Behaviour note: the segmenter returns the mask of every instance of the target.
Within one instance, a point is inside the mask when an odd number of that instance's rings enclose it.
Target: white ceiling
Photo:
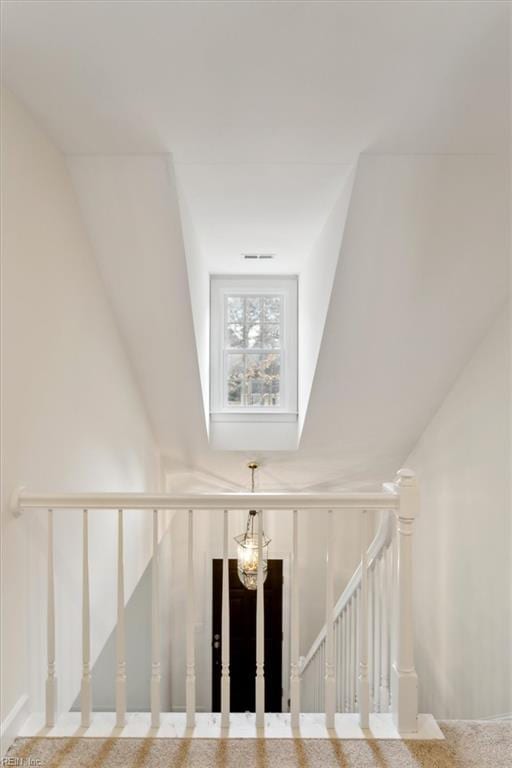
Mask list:
[[[206,436],[176,187],[166,157],[172,153],[180,194],[186,200],[203,270],[239,272],[241,251],[277,251],[275,271],[301,271],[353,164],[361,154],[308,412],[298,452],[266,454],[262,482],[267,488],[356,486],[388,479],[405,457],[506,297],[508,289],[507,263],[506,190],[500,163],[488,156],[509,152],[509,5],[501,2],[136,2],[3,1],[3,75],[9,87],[29,106],[69,158],[90,235],[159,441],[178,488],[236,487],[245,481],[244,455],[211,452]]]
[[[85,2],[3,0],[3,64],[5,80],[40,117],[66,153],[125,153],[172,152],[176,162],[352,162],[361,151],[398,152],[460,152],[493,151],[507,141],[507,88],[508,4],[500,2],[380,2],[162,2],[147,0]]]
[[[180,190],[187,202],[205,267],[211,273],[242,273],[259,271],[263,273],[299,273],[310,254],[328,215],[340,194],[351,166],[338,164],[270,164],[266,163],[192,164],[181,163],[175,166]],[[273,261],[249,262],[242,260],[241,253],[275,253]]]

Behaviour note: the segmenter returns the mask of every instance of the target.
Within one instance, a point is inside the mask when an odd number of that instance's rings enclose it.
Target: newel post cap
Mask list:
[[[405,484],[410,485],[416,484],[416,473],[411,469],[405,467],[398,470],[397,475],[397,482],[401,485]]]
[[[419,491],[415,473],[411,469],[403,468],[397,472],[397,479],[396,483],[398,487],[400,496],[400,505],[399,516],[404,519],[414,519],[419,513],[420,504]]]
[[[22,508],[20,502],[20,498],[25,490],[25,486],[21,486],[15,488],[12,492],[10,497],[9,504],[10,510],[12,515],[16,518],[21,516],[22,512]]]

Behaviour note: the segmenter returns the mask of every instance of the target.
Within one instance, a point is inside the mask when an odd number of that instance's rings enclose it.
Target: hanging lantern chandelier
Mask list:
[[[257,590],[257,581],[259,557],[258,538],[258,530],[255,531],[255,522],[257,515],[257,510],[250,510],[248,516],[246,528],[245,532],[234,538],[238,546],[237,565],[238,575],[241,582],[248,590]],[[268,570],[268,545],[270,541],[262,531],[262,561],[263,583],[266,579]],[[248,467],[251,471],[251,493],[254,493],[255,472],[259,466],[256,462],[249,462]]]

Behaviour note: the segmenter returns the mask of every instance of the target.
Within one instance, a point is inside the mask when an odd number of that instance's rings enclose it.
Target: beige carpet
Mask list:
[[[7,756],[18,759],[4,764],[20,766],[38,765],[45,768],[187,768],[293,768],[417,768],[512,768],[512,722],[488,723],[473,721],[447,721],[439,723],[446,737],[446,742],[384,741],[274,740],[148,739],[127,738],[97,739],[73,738],[51,739],[37,738],[16,740]]]

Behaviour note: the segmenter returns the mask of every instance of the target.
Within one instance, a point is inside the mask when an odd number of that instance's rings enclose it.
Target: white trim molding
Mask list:
[[[7,751],[15,739],[30,716],[29,705],[29,698],[28,694],[23,694],[18,700],[14,706],[1,723],[0,730],[0,757],[4,757]]]
[[[296,275],[280,276],[236,276],[212,275],[210,279],[211,305],[210,328],[210,350],[211,419],[219,421],[226,417],[232,420],[241,416],[240,420],[246,421],[256,418],[271,421],[274,416],[282,415],[297,420],[297,361],[298,321],[297,304],[298,284]],[[226,353],[224,339],[226,324],[226,300],[228,296],[249,296],[277,296],[281,299],[280,328],[280,348],[275,350],[280,356],[281,375],[280,380],[280,405],[263,407],[231,405],[227,404],[226,381]],[[245,347],[239,350],[240,354],[257,353],[259,349],[250,350]],[[231,349],[232,354],[237,354],[237,349]]]
[[[502,714],[493,716],[488,716],[480,719],[486,722],[505,722],[512,721],[512,712]]]

